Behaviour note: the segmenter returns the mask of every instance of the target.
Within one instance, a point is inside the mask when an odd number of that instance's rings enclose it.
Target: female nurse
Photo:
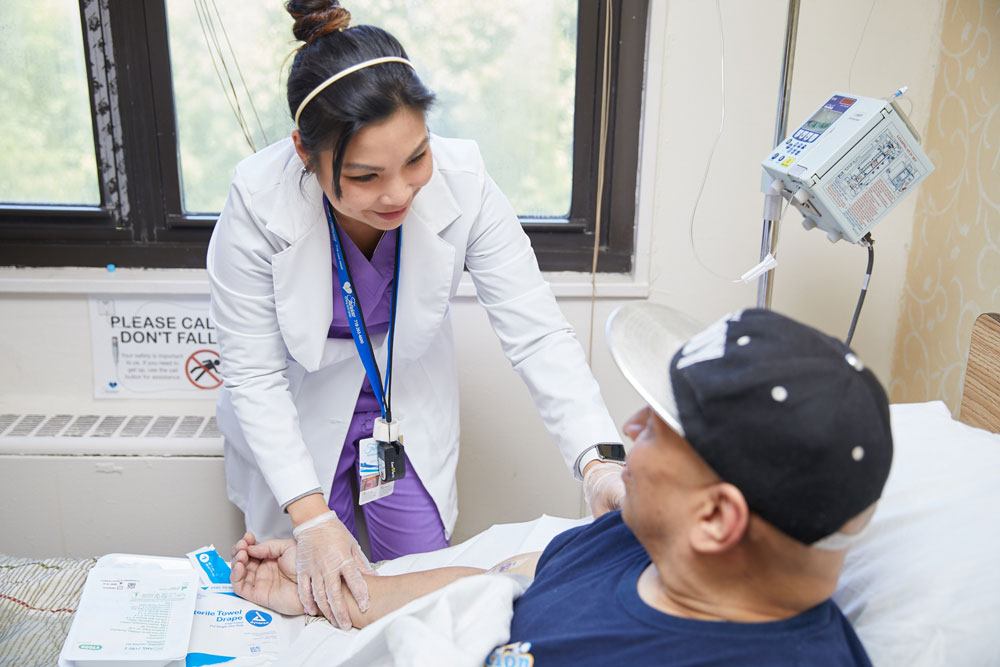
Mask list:
[[[215,227],[207,257],[212,316],[219,335],[224,383],[216,417],[224,437],[228,496],[245,513],[246,527],[260,539],[292,535],[297,539],[299,593],[305,608],[349,628],[341,579],[364,610],[369,598],[361,573],[372,573],[354,535],[360,459],[371,456],[371,442],[402,442],[398,465],[403,477],[394,482],[392,494],[362,505],[374,560],[446,547],[457,516],[456,479],[459,439],[458,385],[449,304],[466,269],[508,359],[527,385],[545,423],[575,476],[581,477],[595,515],[618,506],[622,492],[619,465],[600,459],[595,444],[620,441],[580,346],[544,280],[515,212],[486,172],[475,142],[437,137],[428,132],[424,116],[433,100],[396,38],[375,26],[349,26],[350,14],[332,0],[290,0],[287,4],[300,45],[288,76],[287,98],[296,127],[290,136],[238,164],[228,199]]]

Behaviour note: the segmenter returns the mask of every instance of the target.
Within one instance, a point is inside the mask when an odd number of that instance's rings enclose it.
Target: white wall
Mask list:
[[[589,298],[565,295],[559,300],[586,348],[594,322],[593,368],[615,420],[620,424],[640,402],[610,361],[604,343],[603,324],[614,307],[637,294],[684,309],[705,321],[756,302],[756,285],[735,285],[720,277],[737,277],[759,260],[762,201],[759,163],[772,147],[786,4],[782,0],[721,1],[725,44],[725,124],[699,204],[698,193],[721,118],[719,25],[714,3],[701,0],[651,0],[650,53],[639,199],[638,270],[622,284],[603,287],[593,307]],[[459,472],[460,516],[455,536],[458,541],[494,523],[532,519],[543,513],[577,517],[583,509],[579,486],[568,476],[523,387],[504,358],[474,297],[462,297],[454,306],[462,391],[463,449]],[[835,91],[882,97],[907,84],[913,104],[912,120],[919,129],[926,125],[939,45],[941,0],[846,0],[836,3],[806,0],[801,12],[789,120],[793,129]],[[92,400],[86,286],[62,277],[95,279],[94,292],[109,278],[98,271],[0,270],[0,359],[4,380],[0,393],[0,411],[32,409],[93,410],[129,409],[126,402]],[[865,268],[866,253],[858,246],[830,245],[820,233],[803,231],[794,211],[785,216],[779,243],[773,307],[842,338],[846,334]],[[875,228],[876,268],[854,343],[862,358],[887,382],[915,203],[911,196]],[[11,553],[59,520],[50,504],[27,501],[25,488],[0,485],[0,505],[19,509],[0,513],[0,552]],[[113,281],[141,280],[148,290],[152,280],[188,280],[193,294],[205,290],[199,272],[118,272]],[[240,528],[222,510],[218,517],[191,516],[206,526],[205,540],[224,546]],[[157,410],[209,415],[212,403],[165,401]],[[175,554],[200,547],[178,536]],[[101,551],[119,550],[112,534]],[[163,467],[166,485],[179,483],[169,471]],[[689,229],[693,209],[696,257]],[[42,552],[57,543],[33,541]],[[137,477],[132,489],[150,483]],[[149,548],[162,554],[159,541]]]

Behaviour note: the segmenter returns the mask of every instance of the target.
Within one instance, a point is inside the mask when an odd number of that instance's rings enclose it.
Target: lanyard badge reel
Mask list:
[[[405,455],[399,432],[399,421],[393,420],[388,422],[381,418],[375,419],[373,438],[377,444],[377,454],[379,475],[382,483],[392,482],[405,476]]]

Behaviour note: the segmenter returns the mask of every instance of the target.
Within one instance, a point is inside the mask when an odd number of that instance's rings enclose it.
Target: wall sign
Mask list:
[[[89,300],[90,308],[95,398],[209,398],[214,400],[222,382],[220,357],[215,329],[208,315],[208,296],[90,295]]]

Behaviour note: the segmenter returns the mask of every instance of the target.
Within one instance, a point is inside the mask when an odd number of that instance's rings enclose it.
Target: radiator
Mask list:
[[[227,500],[222,441],[213,416],[182,414],[122,414],[15,412],[0,413],[0,554],[40,558],[59,556],[98,556],[108,553],[134,553],[177,557],[208,544],[215,544],[224,555],[244,531],[242,513]]]
[[[222,437],[217,429],[214,416],[191,415],[107,414],[70,414],[0,413],[0,454],[63,455],[147,455],[170,456],[222,456]]]

